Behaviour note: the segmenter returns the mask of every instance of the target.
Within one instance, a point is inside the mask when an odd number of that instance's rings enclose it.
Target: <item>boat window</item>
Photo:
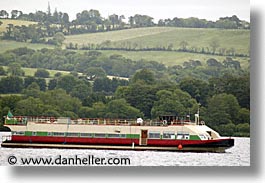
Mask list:
[[[150,139],[160,139],[160,132],[149,132],[148,137]]]
[[[207,140],[207,137],[205,135],[201,134],[199,134],[200,139],[203,140]]]
[[[119,138],[120,136],[120,134],[108,134],[108,137],[111,138]]]
[[[37,132],[32,132],[32,136],[37,136]]]
[[[120,134],[121,139],[122,138],[126,138],[126,134]]]
[[[163,135],[163,139],[175,139],[175,133],[173,132],[164,132]]]
[[[80,133],[80,136],[83,137],[92,137],[93,136],[92,133]]]
[[[186,132],[181,131],[177,132],[177,139],[184,139],[188,140],[190,137],[189,133],[187,132]]]
[[[60,132],[53,132],[53,136],[64,136],[65,134],[66,133]]]
[[[79,135],[79,133],[67,133],[67,136],[70,137],[78,137]]]
[[[102,133],[99,133],[95,134],[95,137],[98,138],[105,138],[106,136],[106,134]]]
[[[48,132],[47,135],[48,136],[52,136],[52,132]]]
[[[25,135],[25,132],[23,131],[13,131],[12,134],[15,135]]]

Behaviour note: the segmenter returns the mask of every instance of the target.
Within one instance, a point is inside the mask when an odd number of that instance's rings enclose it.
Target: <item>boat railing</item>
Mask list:
[[[159,126],[180,125],[193,125],[196,123],[195,122],[188,120],[174,120],[170,121],[162,120],[146,120],[141,123],[137,123],[137,119],[125,119],[95,118],[84,118],[72,119],[65,117],[46,117],[22,116],[20,117],[15,117],[16,121],[16,124],[22,124],[26,125],[28,121],[29,122],[41,124],[58,124],[79,125],[106,125],[127,126]],[[204,124],[203,120],[199,125],[204,125]]]

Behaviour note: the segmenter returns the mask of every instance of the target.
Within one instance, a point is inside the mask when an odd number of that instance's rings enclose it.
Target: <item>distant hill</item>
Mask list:
[[[215,41],[217,44],[216,52],[218,53],[221,48],[224,52],[232,49],[236,54],[246,55],[242,57],[233,57],[233,59],[240,61],[242,66],[246,68],[249,66],[250,30],[240,29],[187,28],[166,27],[147,27],[143,28],[137,28],[95,33],[91,33],[65,36],[63,48],[66,48],[70,43],[74,45],[77,44],[79,48],[89,45],[94,45],[94,50],[96,46],[102,47],[98,50],[109,56],[115,54],[120,54],[127,58],[134,60],[142,60],[140,59],[157,61],[166,65],[171,65],[181,64],[186,61],[191,60],[199,60],[203,62],[210,58],[215,58],[220,61],[223,61],[226,56],[209,54],[211,51],[211,43]],[[50,48],[53,50],[54,46],[46,44],[34,44],[26,42],[18,42],[6,40],[0,40],[0,54],[8,50],[23,47],[28,47],[33,49]],[[36,24],[36,22],[6,19],[0,19],[3,23],[0,27],[0,33],[6,30],[6,26],[10,23],[16,25],[25,25]],[[182,48],[184,42],[186,42],[186,49],[189,51],[174,51]],[[123,50],[119,48],[130,48],[133,50]],[[206,52],[208,49],[208,53],[202,53],[202,49]],[[149,50],[142,50],[147,48],[152,48]],[[195,52],[191,52],[190,50],[196,50]],[[157,48],[161,49],[165,50],[157,50]],[[170,47],[171,51],[167,51]]]

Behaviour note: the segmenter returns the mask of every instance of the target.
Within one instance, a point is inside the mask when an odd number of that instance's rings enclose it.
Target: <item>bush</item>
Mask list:
[[[1,65],[0,70],[0,75],[2,75],[2,76],[7,74],[3,67]]]
[[[48,78],[49,78],[50,74],[47,70],[43,69],[37,69],[37,70],[34,75],[35,77]]]

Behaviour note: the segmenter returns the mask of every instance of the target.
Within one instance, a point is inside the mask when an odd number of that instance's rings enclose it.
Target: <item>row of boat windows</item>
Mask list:
[[[175,132],[163,132],[162,137],[164,139],[189,139],[190,137],[189,133],[187,132],[178,132],[176,135]],[[161,137],[161,136],[160,132],[149,132],[148,137],[148,138],[153,139],[160,139]]]
[[[63,136],[72,137],[87,137],[104,138],[108,137],[111,138],[126,138],[126,134],[113,134],[97,133],[72,133],[56,132],[46,132],[48,133],[43,132],[46,134],[41,136],[54,136],[65,137]],[[16,132],[12,132],[13,135],[19,135],[23,136],[24,135],[28,135],[23,131],[20,131]],[[31,135],[33,136],[37,136],[39,135],[38,132],[31,132],[30,136]]]
[[[42,135],[41,136],[54,136],[65,137],[63,136],[71,137],[75,137],[98,138],[126,138],[126,136],[126,134],[114,134],[96,133],[73,133],[55,132],[27,132],[30,134],[28,134],[23,131],[18,131],[16,132],[12,132],[13,135],[22,135],[20,136],[26,135],[39,136],[41,133]],[[185,132],[178,132],[177,134],[173,132],[163,132],[162,134],[159,132],[149,132],[148,134],[148,138],[151,139],[189,139],[190,137],[189,133]],[[134,138],[139,138],[139,134],[138,136],[134,136]],[[127,137],[128,138],[133,138],[131,137]]]

